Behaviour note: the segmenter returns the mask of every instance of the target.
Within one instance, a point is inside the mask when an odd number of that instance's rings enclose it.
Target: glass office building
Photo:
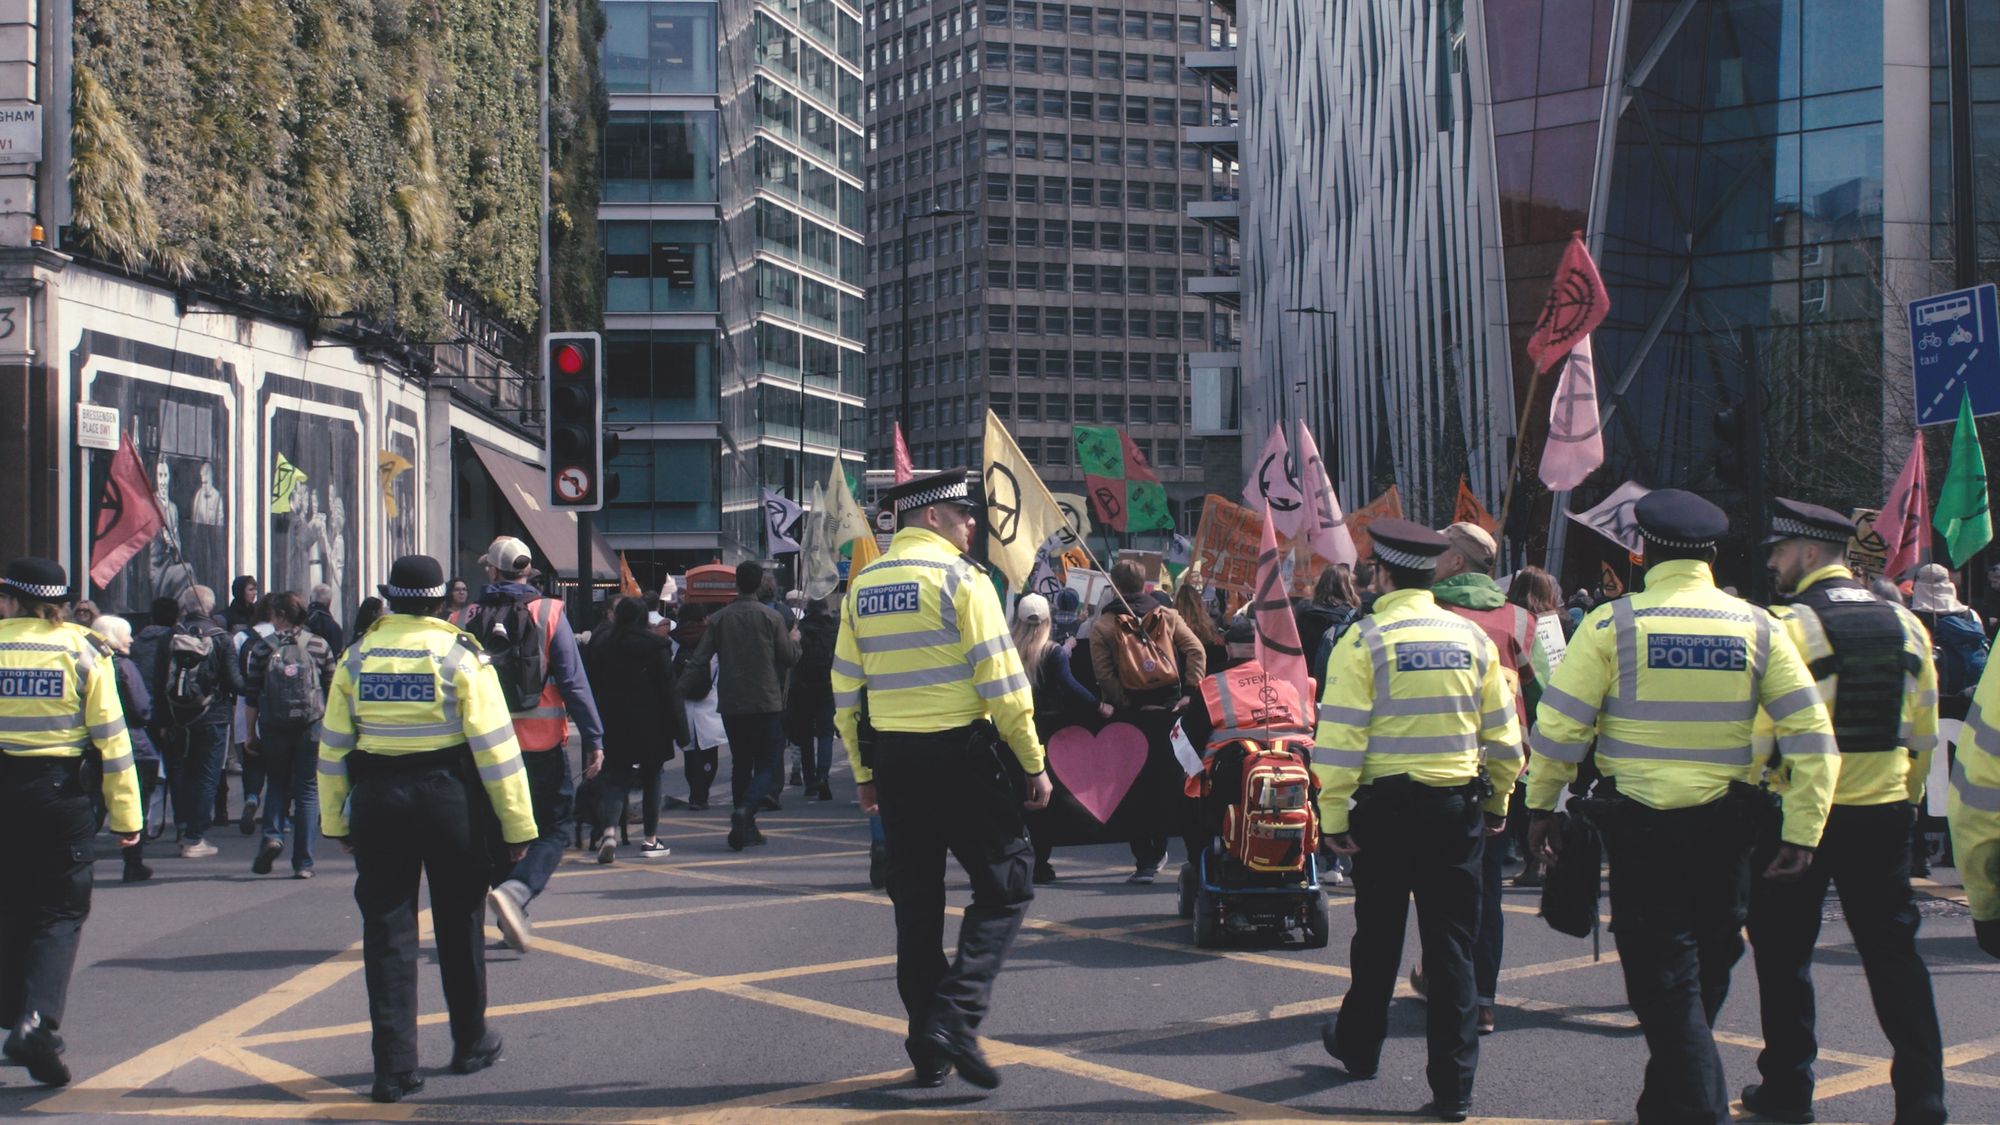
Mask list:
[[[1949,176],[1943,154],[1943,4],[1870,0],[1488,0],[1484,2],[1243,0],[1245,338],[1242,391],[1247,424],[1301,412],[1321,434],[1350,505],[1396,483],[1415,519],[1448,520],[1459,475],[1498,513],[1521,445],[1527,448],[1510,530],[1531,561],[1564,551],[1562,509],[1583,509],[1626,480],[1702,491],[1737,514],[1736,559],[1747,557],[1746,403],[1759,392],[1765,490],[1844,508],[1879,502],[1885,463],[1900,462],[1912,425],[1901,303],[1949,285],[1938,224]],[[1611,293],[1612,313],[1593,338],[1608,461],[1574,496],[1551,497],[1534,477],[1555,378],[1535,379],[1524,348],[1571,232],[1585,233]],[[2000,17],[1973,4],[1977,118],[1994,152]],[[2000,215],[1988,185],[1981,219],[1992,259]],[[1331,309],[1317,329],[1288,308]]]

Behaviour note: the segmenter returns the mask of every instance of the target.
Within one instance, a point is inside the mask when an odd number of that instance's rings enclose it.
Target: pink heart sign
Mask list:
[[[1147,761],[1148,749],[1146,737],[1137,727],[1124,723],[1110,723],[1094,735],[1084,727],[1067,727],[1057,731],[1046,746],[1049,766],[1076,800],[1101,824],[1105,823],[1126,795]]]

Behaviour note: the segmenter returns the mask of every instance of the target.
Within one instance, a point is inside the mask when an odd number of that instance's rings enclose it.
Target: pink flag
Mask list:
[[[1539,475],[1552,491],[1570,491],[1605,461],[1598,405],[1595,393],[1593,350],[1587,335],[1571,350],[1552,400],[1548,430]]]
[[[1300,488],[1308,501],[1309,518],[1305,530],[1312,553],[1327,562],[1353,565],[1359,557],[1327,470],[1310,430],[1302,418],[1298,424],[1297,462]]]
[[[1270,513],[1267,508],[1262,528],[1254,597],[1250,609],[1255,631],[1255,650],[1257,659],[1269,676],[1294,683],[1304,704],[1310,710],[1314,696],[1309,678],[1308,661],[1303,651],[1288,593],[1288,580],[1284,570],[1284,555],[1278,547]]]
[[[905,483],[912,479],[914,474],[913,464],[898,421],[893,426],[893,461],[894,483],[899,484]]]
[[[1884,541],[1885,566],[1884,575],[1893,579],[1919,565],[1929,536],[1930,522],[1922,432],[1918,430],[1909,455],[1875,521],[1875,529]]]
[[[1264,509],[1275,524],[1278,534],[1288,539],[1297,535],[1308,514],[1298,480],[1298,468],[1287,446],[1281,425],[1274,423],[1269,439],[1252,468],[1244,489],[1244,505],[1254,510]]]
[[[1543,371],[1565,356],[1605,319],[1610,306],[1609,296],[1580,231],[1573,234],[1557,269],[1527,348],[1536,371]]]

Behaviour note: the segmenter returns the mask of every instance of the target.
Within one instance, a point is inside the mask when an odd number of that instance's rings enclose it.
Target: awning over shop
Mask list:
[[[577,519],[574,513],[550,509],[545,503],[546,471],[474,440],[470,443],[490,475],[526,528],[534,545],[563,580],[572,580],[577,571]],[[593,574],[596,582],[618,582],[620,574],[617,556],[602,533],[593,527],[591,533]]]

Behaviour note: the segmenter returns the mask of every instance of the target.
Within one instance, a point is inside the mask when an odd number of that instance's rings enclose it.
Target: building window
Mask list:
[[[608,424],[668,421],[713,421],[719,418],[715,333],[708,331],[636,331],[607,331],[604,358]]]
[[[656,221],[650,222],[604,222],[606,311],[714,311],[717,307],[714,253],[715,226],[713,222]]]
[[[602,139],[602,197],[608,202],[715,200],[715,112],[705,111],[620,112],[609,113]],[[759,148],[760,172],[764,154]]]
[[[716,6],[712,3],[612,0],[603,6],[606,25],[601,60],[606,89],[612,93],[712,93],[717,90],[716,53],[719,38],[715,20]]]

